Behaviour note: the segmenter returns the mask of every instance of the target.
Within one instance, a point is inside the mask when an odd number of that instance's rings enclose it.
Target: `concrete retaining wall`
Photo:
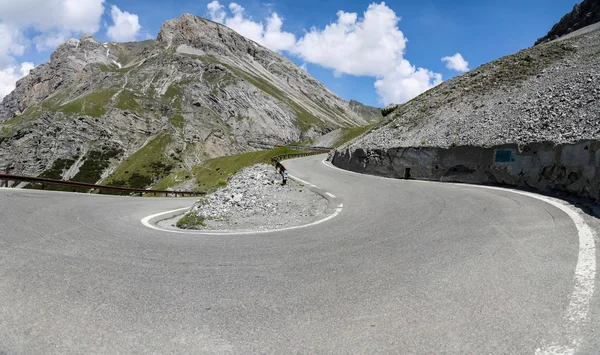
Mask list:
[[[334,152],[331,158],[334,165],[344,169],[362,173],[397,178],[408,178],[424,180],[486,184],[499,184],[534,188],[545,191],[563,192],[582,197],[588,197],[600,202],[600,141],[581,141],[574,144],[533,143],[519,147],[515,143],[487,148],[471,146],[461,146],[447,149],[426,147],[420,148],[400,148],[367,150],[357,149]]]

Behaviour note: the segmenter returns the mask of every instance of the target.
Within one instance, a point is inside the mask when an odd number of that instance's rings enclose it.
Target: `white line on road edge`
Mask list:
[[[212,232],[193,231],[175,230],[161,228],[151,223],[150,220],[165,215],[181,212],[190,209],[189,207],[159,213],[145,217],[140,221],[143,225],[149,228],[165,232],[183,234],[206,235],[237,235],[260,234],[279,232],[309,227],[323,223],[336,217],[343,209],[343,204],[339,204],[332,214],[320,220],[308,224],[277,229],[272,230],[242,231],[238,232],[234,231]],[[294,179],[312,187],[317,188],[316,186],[296,177],[290,175],[290,178]],[[335,196],[327,192],[325,192],[330,198],[335,198]]]
[[[306,185],[310,186],[314,188],[318,188],[317,186],[311,183],[301,179],[292,175],[289,175],[289,177]]]
[[[328,192],[325,193],[325,194],[332,198],[335,198],[336,196]]]
[[[271,230],[243,231],[238,232],[234,231],[214,232],[190,231],[164,229],[150,223],[149,221],[157,217],[182,211],[189,210],[189,208],[185,208],[164,212],[158,213],[144,218],[140,221],[146,227],[164,232],[183,234],[204,235],[239,235],[258,234],[262,234],[286,231],[309,227],[323,223],[336,217],[343,210],[343,205],[339,205],[332,214],[320,220],[307,224],[299,226],[295,226]]]
[[[565,318],[565,329],[568,343],[554,342],[541,348],[536,349],[535,355],[570,355],[575,353],[581,342],[580,328],[587,322],[589,308],[594,292],[594,284],[596,272],[596,254],[594,237],[592,231],[576,209],[570,205],[562,203],[555,199],[533,193],[504,188],[469,184],[451,183],[457,186],[465,186],[496,190],[518,194],[537,199],[552,205],[564,212],[572,219],[578,231],[579,241],[579,247],[578,258],[575,271],[575,287],[570,299]],[[347,173],[358,174],[362,176],[391,179],[395,179],[353,172],[339,168],[323,160],[323,164],[333,169],[337,169]],[[427,183],[440,183],[427,181],[416,181]]]

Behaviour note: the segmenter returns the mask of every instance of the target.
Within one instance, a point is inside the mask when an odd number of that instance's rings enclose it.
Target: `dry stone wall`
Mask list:
[[[330,157],[334,166],[357,172],[388,177],[450,182],[503,185],[534,188],[544,191],[569,193],[575,196],[591,198],[600,202],[600,141],[592,140],[584,140],[574,144],[555,144],[550,142],[532,143],[525,145],[508,144],[491,147],[463,146],[444,148],[434,147],[375,149],[368,150],[360,149],[349,149],[333,152]]]

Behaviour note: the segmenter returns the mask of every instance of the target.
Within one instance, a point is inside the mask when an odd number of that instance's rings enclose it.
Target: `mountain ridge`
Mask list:
[[[440,84],[403,105],[390,107],[391,113],[370,132],[348,143],[346,147],[366,149],[412,147],[490,146],[510,143],[525,144],[533,142],[573,143],[583,139],[599,139],[600,131],[600,31],[590,25],[590,30],[555,41],[538,45],[498,59]]]
[[[226,27],[190,14],[185,14],[164,23],[156,40],[124,43],[101,43],[89,35],[67,41],[53,52],[49,61],[33,69],[0,104],[0,166],[11,166],[16,174],[36,175],[58,170],[66,161],[74,163],[60,170],[59,178],[75,178],[87,169],[86,182],[102,182],[134,187],[151,186],[172,171],[189,168],[207,159],[256,150],[249,143],[279,144],[310,139],[338,128],[366,125],[367,121],[354,112],[348,104],[286,58],[263,47]]]
[[[562,17],[560,21],[554,25],[550,31],[544,36],[538,39],[535,43],[536,45],[555,40],[580,29],[596,23],[600,22],[600,0],[584,0],[582,3],[574,5],[573,10]]]

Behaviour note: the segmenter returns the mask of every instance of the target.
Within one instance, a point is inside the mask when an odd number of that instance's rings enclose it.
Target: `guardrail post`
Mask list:
[[[5,174],[8,175],[9,175],[11,169],[12,169],[8,164],[5,168]],[[7,178],[3,183],[4,187],[9,187],[9,181],[11,181]]]

